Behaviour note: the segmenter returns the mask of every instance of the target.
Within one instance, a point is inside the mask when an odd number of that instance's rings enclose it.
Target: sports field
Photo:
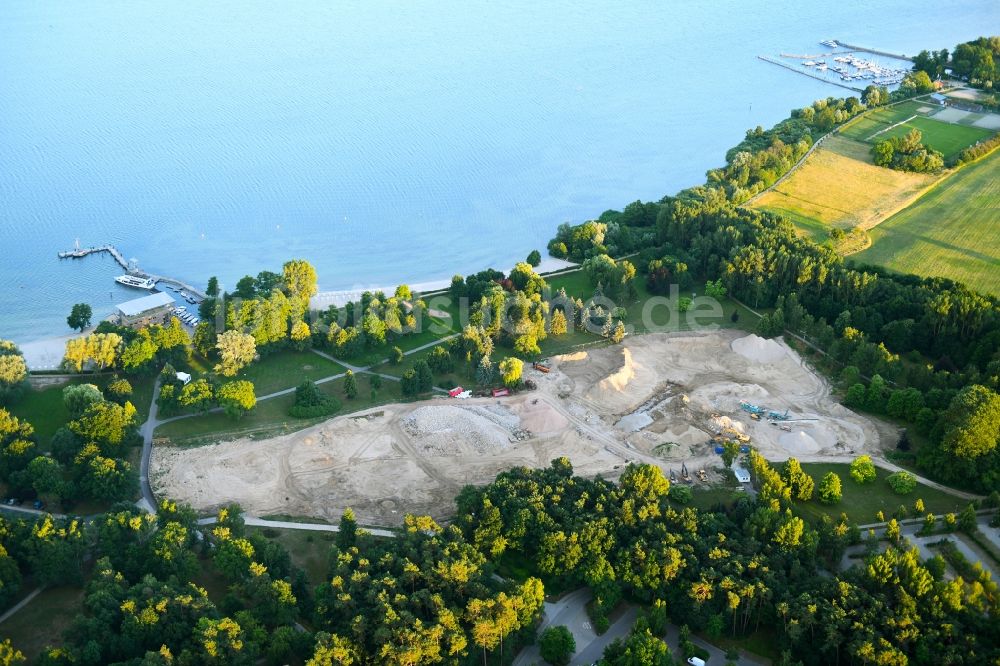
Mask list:
[[[939,121],[932,118],[917,117],[876,136],[872,141],[876,141],[904,135],[913,129],[919,130],[922,135],[922,142],[926,145],[941,152],[946,160],[956,156],[964,149],[984,139],[991,137],[995,133],[983,128],[966,125],[955,124]]]
[[[830,137],[784,182],[754,202],[753,206],[786,215],[805,233],[818,242],[826,241],[831,225],[846,230],[859,225],[868,228],[905,207],[935,180],[935,176],[897,171],[875,166],[871,160],[869,144],[840,137]]]
[[[908,101],[891,107],[879,109],[860,117],[841,129],[840,134],[849,138],[861,141],[867,141],[871,136],[913,116],[924,117],[932,115],[941,108],[931,103]]]
[[[927,276],[942,276],[961,281],[982,291],[1000,296],[1000,151],[961,169],[934,187],[914,203],[870,231],[874,245],[853,257],[860,262],[882,265],[893,270]]]

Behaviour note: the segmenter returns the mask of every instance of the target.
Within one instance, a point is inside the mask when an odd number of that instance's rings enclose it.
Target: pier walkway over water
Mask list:
[[[82,258],[92,254],[107,253],[128,273],[140,278],[153,280],[157,283],[172,285],[200,300],[204,300],[208,297],[204,292],[179,279],[145,272],[125,259],[124,255],[114,246],[110,244],[81,248],[78,241],[77,246],[71,250],[58,252],[59,259],[70,258]]]

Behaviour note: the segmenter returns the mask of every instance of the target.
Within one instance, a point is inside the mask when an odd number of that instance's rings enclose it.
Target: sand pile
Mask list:
[[[443,455],[466,453],[470,448],[476,452],[487,453],[502,450],[509,446],[512,432],[519,424],[518,417],[505,410],[496,410],[482,405],[469,409],[450,406],[429,406],[416,409],[407,417],[401,421],[401,426],[413,439],[415,444],[427,453]]]
[[[815,453],[819,451],[821,447],[810,435],[800,430],[800,431],[784,434],[780,439],[780,444],[784,448],[793,456],[805,453]]]
[[[772,339],[765,339],[753,334],[732,341],[731,346],[734,351],[748,360],[759,363],[775,363],[785,357],[785,350],[779,343]]]
[[[636,375],[635,367],[630,349],[626,347],[622,349],[623,355],[623,361],[621,367],[615,372],[608,376],[598,384],[599,388],[603,391],[612,391],[622,392],[627,388],[629,383]]]

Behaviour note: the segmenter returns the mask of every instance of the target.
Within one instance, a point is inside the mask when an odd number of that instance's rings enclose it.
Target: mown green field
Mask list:
[[[918,117],[883,133],[872,139],[875,141],[902,136],[914,129],[919,130],[922,135],[922,142],[926,145],[941,152],[946,160],[956,156],[966,148],[993,135],[992,131],[982,128],[944,122],[928,118]]]
[[[904,495],[895,494],[885,479],[892,473],[878,467],[876,481],[860,485],[850,478],[848,463],[803,463],[801,468],[815,480],[817,488],[823,476],[829,472],[834,472],[841,477],[843,497],[839,503],[829,505],[821,503],[816,496],[808,502],[794,502],[794,510],[805,518],[818,521],[825,514],[836,520],[842,513],[846,513],[851,521],[860,524],[878,523],[877,514],[881,510],[888,521],[901,505],[905,506],[910,517],[919,517],[914,508],[917,499],[923,500],[925,508],[924,514],[929,513],[940,515],[950,512],[958,512],[969,503],[952,495],[921,484],[911,493]],[[780,469],[780,464],[774,464],[775,468]]]
[[[872,135],[885,129],[894,124],[914,116],[929,116],[941,108],[931,103],[916,101],[908,101],[891,107],[879,109],[865,115],[850,123],[839,131],[841,136],[861,141],[868,141]]]
[[[873,241],[871,248],[852,256],[856,261],[884,266],[892,270],[927,276],[941,276],[960,281],[985,292],[1000,296],[1000,151],[976,163],[966,166],[937,185],[912,204],[870,231]]]

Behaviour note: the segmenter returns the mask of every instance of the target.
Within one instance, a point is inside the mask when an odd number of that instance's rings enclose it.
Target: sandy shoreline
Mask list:
[[[75,333],[24,343],[18,345],[24,357],[26,365],[30,371],[47,371],[59,369],[65,353],[66,343],[70,339],[91,333],[95,329],[91,328],[81,333]]]

